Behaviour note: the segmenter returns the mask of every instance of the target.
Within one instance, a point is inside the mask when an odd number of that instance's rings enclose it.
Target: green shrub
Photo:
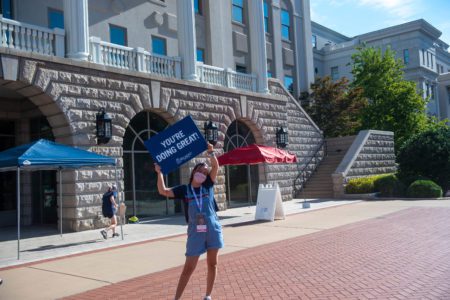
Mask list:
[[[350,179],[348,183],[345,187],[345,193],[350,194],[358,194],[373,193],[375,192],[374,185],[374,180],[378,178],[381,175],[377,175],[375,176],[365,177]]]
[[[374,189],[376,192],[380,192],[380,196],[385,197],[404,196],[405,192],[405,187],[403,183],[399,180],[395,174],[385,174],[387,175],[382,175],[375,179],[374,184]]]
[[[430,179],[441,186],[444,191],[448,190],[450,186],[450,127],[444,127],[432,128],[416,135],[407,140],[399,150],[397,157],[397,161],[399,165],[398,172],[399,179],[407,185],[421,176]]]
[[[408,197],[415,198],[435,198],[442,197],[443,192],[441,187],[434,182],[430,180],[415,180],[408,188],[407,193]]]

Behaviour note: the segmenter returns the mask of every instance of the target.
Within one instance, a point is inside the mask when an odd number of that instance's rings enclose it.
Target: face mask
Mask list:
[[[193,181],[199,184],[201,184],[206,180],[207,176],[205,174],[198,172],[197,172],[194,174]]]

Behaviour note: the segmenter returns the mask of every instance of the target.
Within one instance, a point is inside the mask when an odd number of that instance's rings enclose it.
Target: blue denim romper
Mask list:
[[[223,248],[224,245],[222,232],[222,228],[214,208],[213,196],[214,198],[213,186],[207,187],[203,185],[200,188],[203,199],[203,203],[201,212],[204,216],[207,227],[207,232],[197,232],[196,227],[196,216],[199,211],[199,209],[191,189],[190,185],[186,185],[186,196],[185,201],[188,201],[188,214],[189,218],[188,229],[188,237],[186,247],[186,256],[199,256],[204,253],[209,249],[218,249]],[[197,194],[197,200],[200,198],[200,194]],[[195,192],[198,193],[200,191],[194,189]]]

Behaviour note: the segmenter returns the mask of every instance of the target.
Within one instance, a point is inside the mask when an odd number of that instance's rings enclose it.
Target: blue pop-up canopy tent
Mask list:
[[[0,152],[0,172],[17,170],[17,214],[18,222],[17,226],[18,234],[18,260],[20,257],[20,171],[51,170],[59,170],[59,175],[60,191],[59,196],[60,218],[60,232],[62,236],[62,190],[61,169],[76,169],[86,167],[94,167],[104,165],[108,165],[116,167],[116,160],[110,157],[97,154],[92,152],[52,142],[41,138],[40,140],[27,144],[19,146]],[[119,187],[117,183],[117,169],[115,175],[116,186]],[[123,228],[122,231],[122,240],[123,238]]]

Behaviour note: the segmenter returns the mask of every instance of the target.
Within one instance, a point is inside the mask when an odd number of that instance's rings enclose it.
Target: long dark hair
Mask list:
[[[192,183],[193,177],[196,171],[201,167],[205,167],[208,165],[204,162],[203,162],[196,164],[193,169],[191,173],[189,183]]]

